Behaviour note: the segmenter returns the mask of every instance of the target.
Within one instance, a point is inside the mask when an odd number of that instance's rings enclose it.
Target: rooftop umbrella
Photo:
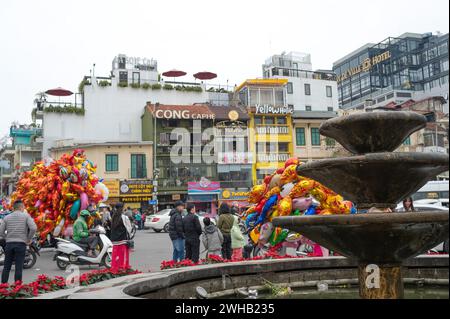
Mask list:
[[[70,91],[60,87],[57,88],[48,90],[44,93],[54,96],[69,96],[73,94],[74,93]]]
[[[164,76],[169,77],[174,77],[172,78],[183,76],[187,74],[186,72],[180,70],[172,69],[174,70],[167,71],[161,74]]]
[[[203,80],[207,80],[212,79],[217,77],[217,74],[211,72],[205,71],[203,72],[199,72],[193,75],[197,79]]]

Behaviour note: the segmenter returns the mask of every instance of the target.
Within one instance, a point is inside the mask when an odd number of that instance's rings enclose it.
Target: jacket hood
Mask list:
[[[211,224],[209,225],[204,227],[204,231],[207,233],[211,234],[215,232],[217,229],[215,225]]]

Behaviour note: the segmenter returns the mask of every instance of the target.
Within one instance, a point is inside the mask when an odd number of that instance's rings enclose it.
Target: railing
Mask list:
[[[282,162],[286,161],[290,157],[289,153],[276,153],[272,154],[257,154],[257,158],[258,162]]]
[[[257,126],[256,129],[257,134],[289,134],[289,127],[287,126]]]

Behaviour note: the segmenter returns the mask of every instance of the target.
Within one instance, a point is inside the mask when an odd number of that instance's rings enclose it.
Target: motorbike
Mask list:
[[[112,248],[113,246],[111,240],[106,236],[106,232],[104,226],[98,226],[94,229],[90,230],[90,233],[99,237],[99,246],[98,248],[100,252],[95,256],[87,256],[88,245],[81,244],[73,240],[69,240],[61,238],[56,238],[57,242],[56,254],[53,259],[61,270],[65,270],[70,264],[79,265],[95,265],[104,266],[110,269],[112,260]]]
[[[27,246],[23,267],[23,269],[30,269],[36,264],[37,258],[40,254],[39,251],[37,238],[35,236],[32,241],[30,245]],[[0,243],[0,266],[3,266],[4,264],[5,255],[4,251],[6,244],[3,240]]]

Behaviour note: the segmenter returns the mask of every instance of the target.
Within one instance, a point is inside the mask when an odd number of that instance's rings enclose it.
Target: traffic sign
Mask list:
[[[149,205],[156,205],[157,204],[157,200],[149,200]]]

